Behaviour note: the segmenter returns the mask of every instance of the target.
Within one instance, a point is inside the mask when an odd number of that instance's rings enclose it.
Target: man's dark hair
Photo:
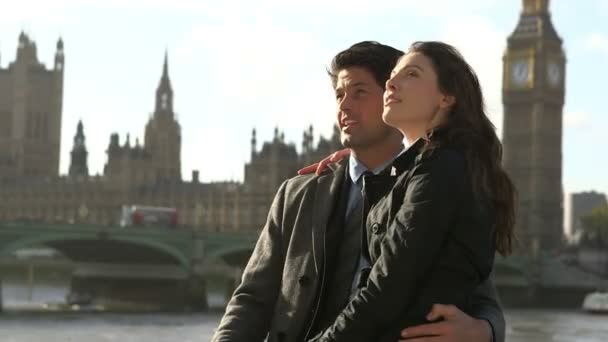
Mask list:
[[[375,41],[364,41],[355,44],[345,50],[340,52],[333,58],[327,71],[331,79],[333,87],[336,87],[338,73],[342,70],[351,67],[360,67],[370,72],[381,87],[385,89],[385,83],[390,77],[391,72],[398,60],[404,53],[404,52],[389,46],[381,44]]]

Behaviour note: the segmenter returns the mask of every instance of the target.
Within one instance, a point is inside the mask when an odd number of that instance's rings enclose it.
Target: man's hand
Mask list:
[[[315,172],[319,176],[327,167],[327,165],[341,161],[344,157],[350,155],[350,149],[347,148],[333,153],[325,158],[319,162],[305,167],[297,171],[299,175],[309,174]]]
[[[491,326],[487,321],[473,318],[463,312],[453,305],[449,305],[435,304],[430,313],[426,316],[427,320],[432,321],[442,318],[445,319],[440,322],[421,325],[408,328],[402,331],[400,341],[417,342],[491,342],[493,338]]]

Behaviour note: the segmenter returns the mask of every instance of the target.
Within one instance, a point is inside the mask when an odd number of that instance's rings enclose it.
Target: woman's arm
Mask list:
[[[432,279],[425,283],[447,235],[454,222],[455,215],[464,200],[468,200],[468,183],[463,157],[456,152],[444,151],[437,151],[433,156],[422,160],[416,165],[406,189],[403,203],[389,227],[381,244],[381,254],[374,264],[366,286],[360,290],[334,322],[323,334],[315,338],[314,342],[345,341],[374,341],[399,325],[406,316],[412,315],[411,308],[414,304],[420,305],[419,291],[423,298],[432,298],[432,293],[448,288],[449,284],[436,284]],[[473,291],[481,279],[466,278],[454,284],[460,293]],[[428,308],[423,309],[422,319],[433,303],[428,303]],[[474,231],[484,227],[467,227]],[[423,283],[426,287],[421,292]]]

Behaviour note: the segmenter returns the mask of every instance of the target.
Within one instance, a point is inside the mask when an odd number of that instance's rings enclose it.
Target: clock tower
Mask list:
[[[503,123],[504,165],[518,190],[518,201],[516,223],[516,233],[519,242],[517,252],[536,254],[540,251],[550,251],[559,247],[563,238],[562,132],[563,110],[565,90],[565,68],[566,60],[562,46],[562,41],[552,25],[549,9],[549,0],[523,0],[523,7],[517,27],[508,39],[507,47],[503,59],[503,93],[504,115]]]

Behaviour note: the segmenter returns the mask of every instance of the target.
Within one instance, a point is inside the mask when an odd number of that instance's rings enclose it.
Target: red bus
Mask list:
[[[178,221],[178,213],[177,208],[144,206],[140,205],[122,205],[122,212],[120,224],[123,227],[135,226],[136,227],[151,227],[176,228]]]

